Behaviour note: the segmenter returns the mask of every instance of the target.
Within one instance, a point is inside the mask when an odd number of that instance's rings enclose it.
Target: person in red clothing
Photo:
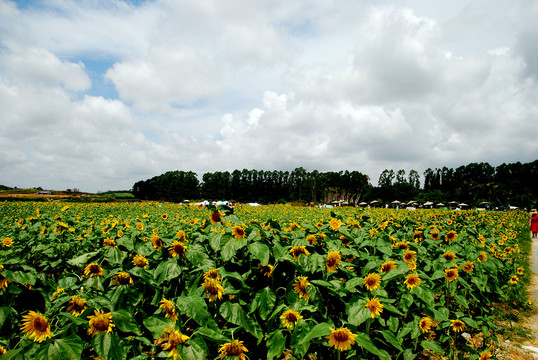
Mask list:
[[[532,234],[532,238],[536,238],[538,235],[538,212],[534,209],[533,209],[530,214],[531,215],[530,222],[530,230]]]

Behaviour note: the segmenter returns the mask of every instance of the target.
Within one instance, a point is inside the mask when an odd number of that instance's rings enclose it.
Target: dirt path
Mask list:
[[[528,360],[538,360],[538,311],[536,314],[528,318],[524,323],[525,327],[532,331],[533,339],[515,344],[505,344],[510,349],[509,351],[511,358],[517,360],[521,359]],[[532,249],[530,259],[530,268],[532,272],[531,279],[531,283],[529,287],[530,297],[535,307],[538,307],[538,238],[534,238],[532,241]]]

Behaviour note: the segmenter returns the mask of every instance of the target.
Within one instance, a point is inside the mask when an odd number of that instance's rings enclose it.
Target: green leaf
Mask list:
[[[404,351],[401,345],[401,343],[392,332],[385,330],[380,331],[381,335],[382,334],[386,341],[396,348],[401,351]]]
[[[438,353],[443,354],[444,352],[442,348],[437,342],[432,340],[428,341],[427,340],[423,340],[420,344],[424,349],[428,349],[434,352]]]
[[[407,312],[410,308],[414,301],[414,299],[412,295],[408,293],[405,293],[401,295],[401,296],[399,304],[400,308],[405,312]]]
[[[390,331],[395,332],[398,330],[399,326],[399,322],[398,318],[394,317],[390,317],[387,322],[387,326],[388,326]]]
[[[137,335],[142,335],[142,333],[132,314],[124,310],[119,310],[112,313],[112,320],[116,327],[123,332],[129,332],[133,333]]]
[[[413,354],[412,349],[406,349],[403,354],[403,359],[406,360],[413,360],[416,356],[416,354]]]
[[[105,252],[105,256],[111,264],[121,265],[126,258],[127,257],[127,253],[123,251],[116,247],[107,247],[107,249]]]
[[[181,273],[181,269],[178,264],[176,259],[174,258],[160,264],[156,269],[154,273],[154,277],[157,282],[161,283],[165,281],[169,281],[178,277]]]
[[[33,268],[32,270],[28,272],[18,271],[12,271],[4,270],[3,269],[2,274],[6,279],[22,284],[26,284],[35,285],[35,283],[37,279],[37,273]]]
[[[97,354],[106,360],[119,360],[124,359],[126,355],[123,350],[123,346],[122,345],[119,337],[113,334],[107,333],[101,333],[94,336],[91,342],[93,347]]]
[[[393,313],[400,315],[404,315],[401,311],[394,306],[390,304],[384,303],[384,309]]]
[[[76,317],[70,313],[64,312],[60,312],[60,315],[67,317],[71,322],[78,326],[78,325],[87,324],[88,322],[88,320],[80,317]]]
[[[303,337],[299,343],[300,344],[306,343],[315,338],[317,338],[330,335],[330,329],[331,325],[329,323],[323,322],[322,322],[313,327],[307,335]]]
[[[209,244],[214,251],[217,252],[220,250],[221,246],[221,239],[223,234],[211,232],[208,236],[209,238]]]
[[[188,341],[189,346],[184,344],[178,346],[178,352],[181,359],[186,360],[192,360],[207,359],[207,353],[208,351],[207,346],[203,338],[197,337],[198,338],[193,338]]]
[[[211,329],[206,327],[200,327],[194,331],[194,334],[197,334],[212,341],[213,342],[230,342],[230,339],[225,336],[222,334],[220,329],[218,330]]]
[[[271,287],[266,287],[258,292],[256,295],[256,300],[258,304],[258,309],[260,316],[265,321],[271,313],[274,307],[276,299],[276,294],[269,288]]]
[[[193,266],[198,267],[202,267],[215,268],[214,263],[209,257],[206,253],[204,247],[199,244],[195,244],[189,247],[186,253],[186,258]]]
[[[248,249],[251,254],[260,261],[262,266],[264,266],[268,265],[270,256],[270,251],[268,246],[260,242],[253,242],[248,245]]]
[[[444,270],[438,270],[434,272],[430,278],[431,281],[435,280],[446,277],[445,276],[445,274]]]
[[[173,322],[169,319],[167,319],[155,316],[151,316],[144,319],[143,318],[143,323],[146,328],[151,332],[154,338],[157,338],[159,335],[164,333],[164,328],[168,328],[171,326],[173,326]]]
[[[358,326],[364,322],[369,318],[370,318],[372,313],[369,309],[365,307],[367,301],[363,300],[359,300],[354,304],[350,307],[348,317],[348,322],[353,325]]]
[[[286,340],[283,334],[282,330],[279,329],[267,335],[267,360],[270,360],[281,355],[285,348]]]
[[[359,277],[354,277],[346,282],[345,285],[345,289],[351,292],[357,292],[356,287],[357,286],[362,285],[362,284],[364,281],[364,279]]]
[[[389,354],[385,351],[383,350],[379,350],[376,345],[372,342],[367,334],[363,333],[358,333],[356,338],[355,339],[356,343],[360,346],[364,348],[371,353],[378,356],[380,360],[381,359],[386,360],[390,360],[391,358]]]
[[[255,328],[250,321],[240,304],[234,303],[226,302],[221,305],[220,309],[220,313],[223,318],[230,323],[238,325],[244,328],[248,332],[257,337],[261,336],[259,329]]]
[[[466,299],[461,295],[456,295],[455,294],[454,299],[459,305],[464,307],[468,309],[469,309],[469,306]]]
[[[425,302],[424,303],[430,307],[434,307],[434,295],[432,291],[423,287],[419,286],[414,289],[414,291],[416,294],[418,299],[420,299]]]
[[[479,327],[478,323],[474,320],[468,317],[462,317],[461,320],[465,322],[468,325],[474,328],[478,329]]]
[[[185,314],[189,317],[196,321],[199,325],[204,326],[215,327],[216,325],[215,321],[211,316],[207,308],[207,305],[204,299],[199,296],[182,296],[175,299],[175,302],[181,312]]]
[[[71,335],[60,339],[56,339],[48,345],[47,355],[49,360],[80,360],[83,349],[83,344],[82,339],[75,335]]]
[[[89,252],[77,257],[67,261],[67,263],[73,266],[77,266],[78,267],[83,265],[89,262],[89,260],[95,256],[100,252],[96,251],[94,252]]]
[[[0,328],[2,327],[5,322],[8,318],[10,314],[10,308],[8,307],[0,307]]]
[[[125,237],[117,239],[116,240],[117,245],[125,247],[129,252],[132,252],[134,249],[134,242],[132,238],[123,236]]]

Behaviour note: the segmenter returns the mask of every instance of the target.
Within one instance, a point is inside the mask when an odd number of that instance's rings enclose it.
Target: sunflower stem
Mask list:
[[[337,355],[338,353],[337,358],[339,360],[341,360],[341,350],[337,350]]]

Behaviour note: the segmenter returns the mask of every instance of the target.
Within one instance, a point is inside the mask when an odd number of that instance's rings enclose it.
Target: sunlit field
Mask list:
[[[496,352],[494,309],[499,303],[521,308],[527,306],[526,283],[529,277],[527,262],[529,239],[526,213],[516,211],[506,212],[335,208],[325,209],[279,205],[258,207],[236,206],[233,214],[195,206],[152,203],[79,204],[50,202],[46,203],[2,203],[0,207],[0,352],[6,353],[1,359],[153,359],[157,358],[190,359],[423,359],[433,357],[483,359]]]

